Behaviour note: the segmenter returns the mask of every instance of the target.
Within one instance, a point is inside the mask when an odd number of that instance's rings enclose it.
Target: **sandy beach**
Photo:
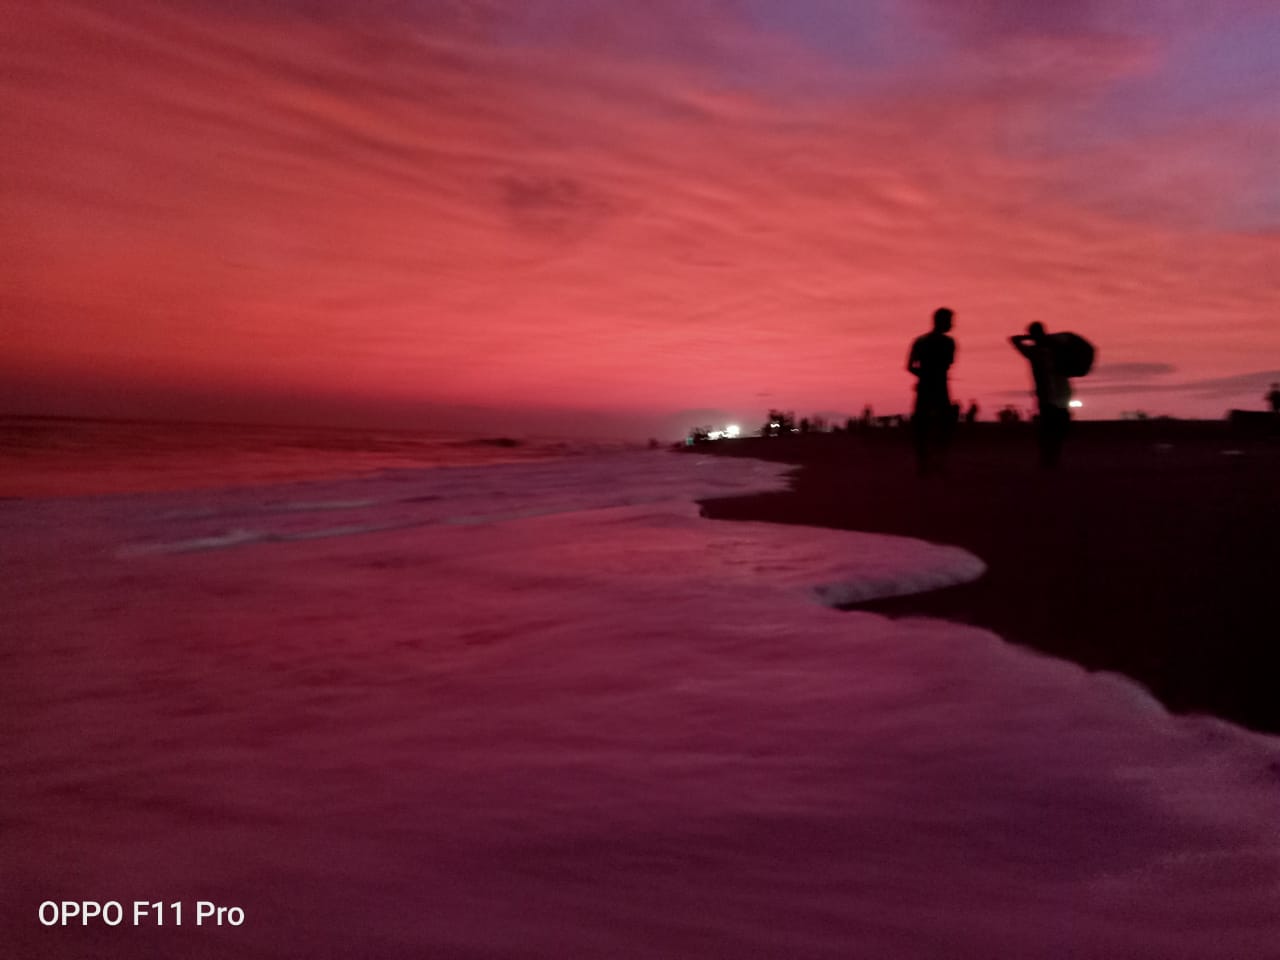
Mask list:
[[[917,478],[906,430],[884,430],[731,441],[700,446],[698,450],[797,463],[791,492],[704,501],[704,514],[713,518],[768,521],[903,535],[966,548],[987,562],[990,572],[976,583],[927,594],[872,602],[862,608],[898,617],[929,616],[988,628],[1013,642],[1099,670],[1116,671],[1142,683],[1174,713],[1206,712],[1261,731],[1280,733],[1280,700],[1269,664],[1275,645],[1274,595],[1280,520],[1276,499],[1280,446],[1266,431],[1243,431],[1224,422],[1149,421],[1074,423],[1062,469],[1052,474],[1037,469],[1031,425],[974,424],[958,430],[945,477]]]

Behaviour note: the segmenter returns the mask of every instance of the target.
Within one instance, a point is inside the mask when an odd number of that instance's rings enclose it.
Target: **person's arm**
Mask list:
[[[918,355],[919,349],[919,342],[917,339],[912,345],[909,355],[906,369],[909,373],[918,378],[920,374],[920,360]]]
[[[1031,346],[1034,342],[1034,338],[1026,334],[1022,335],[1012,335],[1009,340],[1016,350],[1025,357],[1030,357]]]

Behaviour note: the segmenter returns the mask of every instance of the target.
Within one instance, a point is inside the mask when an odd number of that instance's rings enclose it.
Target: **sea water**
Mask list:
[[[336,477],[368,476],[386,468],[513,462],[568,456],[624,446],[618,443],[587,443],[544,438],[518,440],[501,436],[484,437],[444,430],[434,432],[286,425],[0,416],[0,497],[56,496],[239,486]]]
[[[785,487],[785,466],[654,450],[497,464],[386,468],[351,479],[0,503],[0,704],[0,954],[13,957],[278,958],[1074,957],[1259,958],[1280,956],[1280,742],[1204,717],[1172,717],[1131,682],[1014,648],[990,633],[935,621],[836,611],[832,603],[937,588],[982,576],[982,560],[956,548],[894,537],[700,518],[695,499]],[[42,902],[119,901],[125,921],[42,925]],[[134,902],[185,905],[182,925],[133,918]],[[195,921],[200,902],[243,911],[239,924]]]

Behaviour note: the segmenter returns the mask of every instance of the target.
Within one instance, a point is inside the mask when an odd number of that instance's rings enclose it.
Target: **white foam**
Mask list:
[[[122,546],[116,552],[116,556],[122,559],[160,554],[175,554],[202,551],[222,550],[262,543],[283,543],[353,536],[421,526],[426,522],[401,522],[385,524],[352,524],[333,527],[323,527],[291,532],[274,532],[261,530],[233,529],[224,534],[165,542],[159,542]]]
[[[121,547],[117,552],[118,556],[125,557],[155,554],[191,552],[205,550],[215,550],[261,542],[271,537],[266,532],[236,528],[221,534],[191,538],[164,543],[156,543]]]

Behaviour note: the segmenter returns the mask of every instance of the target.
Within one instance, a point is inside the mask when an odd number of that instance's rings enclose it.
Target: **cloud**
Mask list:
[[[1057,0],[1051,4],[1030,0],[971,0],[962,4],[946,0],[914,0],[923,22],[949,39],[949,57],[973,78],[998,79],[1013,86],[1006,95],[1064,96],[1099,90],[1106,83],[1150,67],[1160,44],[1115,13],[1115,5],[1085,0]]]
[[[1107,6],[1094,0],[1059,0],[1048,4],[1035,0],[968,0],[964,3],[957,3],[952,0],[915,0],[930,21],[969,40],[998,40],[1009,36],[1036,35],[1063,35],[1074,36],[1098,31],[1100,18]]]
[[[1224,377],[1209,378],[1191,381],[1183,384],[1182,388],[1199,395],[1207,397],[1229,397],[1251,392],[1260,392],[1266,389],[1270,383],[1280,381],[1280,369],[1237,374]]]
[[[1175,372],[1177,368],[1173,364],[1156,362],[1123,362],[1119,363],[1100,363],[1096,369],[1091,372],[1091,380],[1109,379],[1142,378],[1167,375]]]
[[[1081,381],[1081,388],[1093,396],[1139,394],[1183,394],[1205,399],[1222,399],[1264,393],[1271,383],[1280,381],[1280,370],[1264,370],[1219,377],[1188,380],[1170,383],[1129,382],[1119,383]]]
[[[612,205],[607,198],[571,177],[525,174],[500,176],[496,181],[502,201],[514,226],[521,230],[561,237],[580,236],[612,213]]]

